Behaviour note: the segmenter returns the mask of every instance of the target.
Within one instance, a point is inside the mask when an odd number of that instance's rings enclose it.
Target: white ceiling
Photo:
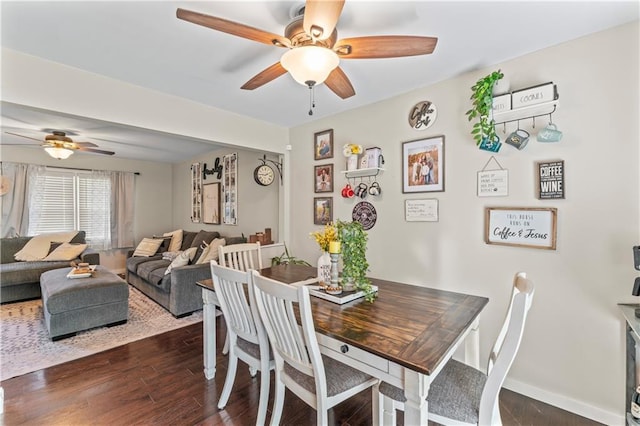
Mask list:
[[[340,38],[370,35],[421,35],[438,37],[438,44],[433,55],[387,59],[343,60],[340,65],[352,82],[356,95],[344,101],[323,85],[316,87],[314,116],[309,117],[309,90],[297,83],[287,74],[253,91],[240,90],[240,86],[259,72],[278,61],[284,50],[195,25],[175,18],[178,7],[224,18],[282,35],[292,11],[302,1],[196,1],[190,2],[144,1],[134,2],[104,1],[35,2],[29,1],[1,2],[2,46],[49,60],[287,127],[291,127],[398,95],[476,69],[493,65],[540,49],[637,19],[640,13],[638,1],[567,1],[563,2],[517,1],[415,1],[411,2],[347,0],[337,27]],[[148,139],[141,135],[148,131],[2,103],[2,143],[19,143],[18,138],[6,139],[5,127],[39,130],[52,129],[72,130],[85,140],[92,141],[124,158],[139,158],[143,151],[134,147],[153,143],[156,161],[179,161],[212,148],[203,141],[182,140],[180,153],[171,152],[176,136],[150,132]],[[194,146],[184,149],[192,141]]]

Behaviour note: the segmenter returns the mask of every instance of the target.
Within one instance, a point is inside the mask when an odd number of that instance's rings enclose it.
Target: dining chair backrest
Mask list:
[[[257,270],[263,269],[260,242],[255,243],[250,243],[234,244],[227,246],[220,246],[218,263],[222,266],[242,271]]]
[[[211,264],[211,272],[215,290],[228,328],[238,337],[255,344],[268,344],[267,336],[261,321],[256,306],[253,288],[249,285],[251,278],[251,273],[238,270],[216,264],[215,259]]]
[[[249,365],[252,377],[260,370],[260,395],[256,420],[256,425],[264,425],[266,420],[270,379],[270,370],[276,366],[270,356],[269,341],[256,307],[255,296],[251,283],[252,277],[251,271],[244,272],[218,265],[215,260],[210,260],[210,267],[216,295],[224,316],[227,327],[227,345],[229,356],[227,372],[225,383],[218,402],[218,408],[223,409],[229,400],[235,379],[238,358]]]
[[[296,286],[283,283],[262,276],[254,270],[253,281],[255,290],[256,304],[273,349],[276,362],[276,368],[282,367],[282,362],[286,362],[297,370],[309,376],[324,377],[324,369],[314,328],[312,316],[309,292],[307,286]],[[293,309],[294,302],[299,306],[301,324],[299,325]],[[316,387],[322,385],[322,383],[316,383]]]
[[[504,322],[489,356],[487,379],[482,392],[479,410],[479,424],[491,424],[496,419],[500,419],[498,398],[500,390],[518,351],[523,335],[526,319],[531,306],[535,290],[533,283],[526,277],[526,273],[518,272],[514,278],[511,299]]]

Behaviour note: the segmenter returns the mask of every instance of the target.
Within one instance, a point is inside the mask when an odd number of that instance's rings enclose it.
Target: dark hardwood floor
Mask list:
[[[94,355],[1,382],[5,392],[5,411],[0,416],[0,422],[5,425],[195,425],[254,425],[259,396],[259,376],[251,378],[245,364],[239,361],[237,377],[232,394],[224,410],[217,409],[217,401],[225,379],[227,361],[219,345],[217,373],[214,380],[208,381],[204,378],[202,359],[202,324],[199,323]],[[598,423],[504,389],[501,394],[501,408],[503,423],[507,425],[596,425]],[[366,391],[334,408],[333,416],[337,425],[371,425],[371,391]],[[315,411],[287,390],[281,425],[316,425]],[[218,341],[222,341],[224,324],[221,320]],[[271,408],[273,397],[272,384],[269,406]],[[397,419],[402,425],[402,413]]]

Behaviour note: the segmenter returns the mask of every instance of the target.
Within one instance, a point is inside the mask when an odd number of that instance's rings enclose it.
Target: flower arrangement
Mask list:
[[[320,247],[323,252],[329,252],[329,246],[331,241],[338,241],[336,229],[332,222],[325,225],[325,226],[323,231],[319,231],[310,233],[310,234],[316,241]]]
[[[343,148],[343,154],[346,158],[352,155],[358,155],[363,153],[363,149],[362,145],[354,144],[345,144]]]

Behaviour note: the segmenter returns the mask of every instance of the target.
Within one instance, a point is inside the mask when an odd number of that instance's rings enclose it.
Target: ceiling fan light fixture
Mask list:
[[[56,159],[63,160],[68,158],[73,154],[73,150],[61,147],[45,147],[44,150],[52,157]]]
[[[333,50],[319,46],[312,45],[293,48],[284,53],[281,59],[281,64],[292,76],[298,83],[308,87],[308,81],[313,81],[317,85],[323,83],[329,75],[339,64],[339,57]]]

